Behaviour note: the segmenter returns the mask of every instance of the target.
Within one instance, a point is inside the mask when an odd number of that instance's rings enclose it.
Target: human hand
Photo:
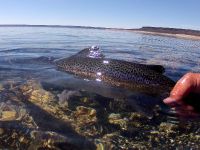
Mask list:
[[[163,102],[173,107],[179,108],[179,110],[184,110],[193,111],[194,109],[194,107],[193,106],[188,104],[189,102],[193,100],[191,98],[187,100],[188,103],[185,103],[184,99],[189,95],[192,93],[200,94],[200,73],[187,73],[178,81],[172,90],[169,97],[163,100]],[[198,101],[192,102],[195,105],[200,103]],[[197,98],[200,99],[200,97]]]

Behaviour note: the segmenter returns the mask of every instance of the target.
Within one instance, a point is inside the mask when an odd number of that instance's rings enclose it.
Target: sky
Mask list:
[[[48,25],[74,25],[89,26],[102,27],[125,28],[139,28],[143,26],[170,27],[181,28],[196,29],[200,29],[200,0],[0,0],[0,24],[30,24],[35,25],[39,24]]]

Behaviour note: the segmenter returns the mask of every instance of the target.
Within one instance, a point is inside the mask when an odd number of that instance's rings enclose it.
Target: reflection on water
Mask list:
[[[39,149],[129,149],[145,149],[154,147],[158,149],[168,148],[171,149],[199,149],[200,126],[199,115],[190,118],[178,116],[175,110],[169,108],[163,104],[160,98],[155,95],[149,95],[110,86],[100,82],[85,80],[80,78],[57,70],[52,61],[61,58],[71,56],[86,47],[93,45],[99,45],[107,58],[117,59],[142,63],[163,65],[166,69],[165,75],[175,80],[179,78],[185,73],[189,71],[199,72],[200,45],[199,41],[186,40],[167,37],[137,34],[123,31],[95,30],[88,29],[56,28],[0,28],[0,138],[0,148]],[[100,53],[92,53],[92,56],[105,57]],[[107,64],[110,62],[105,59],[102,63]],[[101,72],[97,72],[97,77],[101,76]]]

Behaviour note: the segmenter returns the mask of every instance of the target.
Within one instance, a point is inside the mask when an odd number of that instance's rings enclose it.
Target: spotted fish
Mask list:
[[[96,47],[91,47],[85,49],[70,57],[54,61],[58,69],[75,75],[81,77],[88,79],[92,79],[97,81],[101,81],[110,85],[114,86],[121,87],[132,90],[138,90],[147,92],[151,93],[155,93],[163,91],[169,91],[174,86],[175,82],[170,79],[162,74],[164,72],[164,68],[159,65],[148,65],[129,62],[123,60],[109,59],[104,56],[100,50]]]

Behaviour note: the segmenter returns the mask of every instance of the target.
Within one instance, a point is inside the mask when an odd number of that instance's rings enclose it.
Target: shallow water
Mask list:
[[[87,47],[94,45],[98,45],[102,49],[104,54],[109,58],[124,60],[147,64],[156,64],[163,65],[166,69],[165,75],[176,81],[184,74],[189,71],[200,72],[200,41],[181,39],[170,37],[147,35],[123,31],[100,30],[92,29],[70,28],[8,27],[0,27],[0,34],[0,103],[1,112],[0,127],[0,148],[18,148],[31,149],[38,148],[61,149],[80,149],[80,145],[83,144],[81,148],[90,149],[121,149],[140,148],[142,149],[155,147],[160,148],[197,148],[199,144],[199,117],[191,120],[177,117],[173,110],[167,112],[162,109],[170,109],[156,101],[162,101],[151,95],[147,95],[114,87],[93,81],[88,81],[83,79],[57,70],[55,66],[51,63],[52,60],[70,56]]]

